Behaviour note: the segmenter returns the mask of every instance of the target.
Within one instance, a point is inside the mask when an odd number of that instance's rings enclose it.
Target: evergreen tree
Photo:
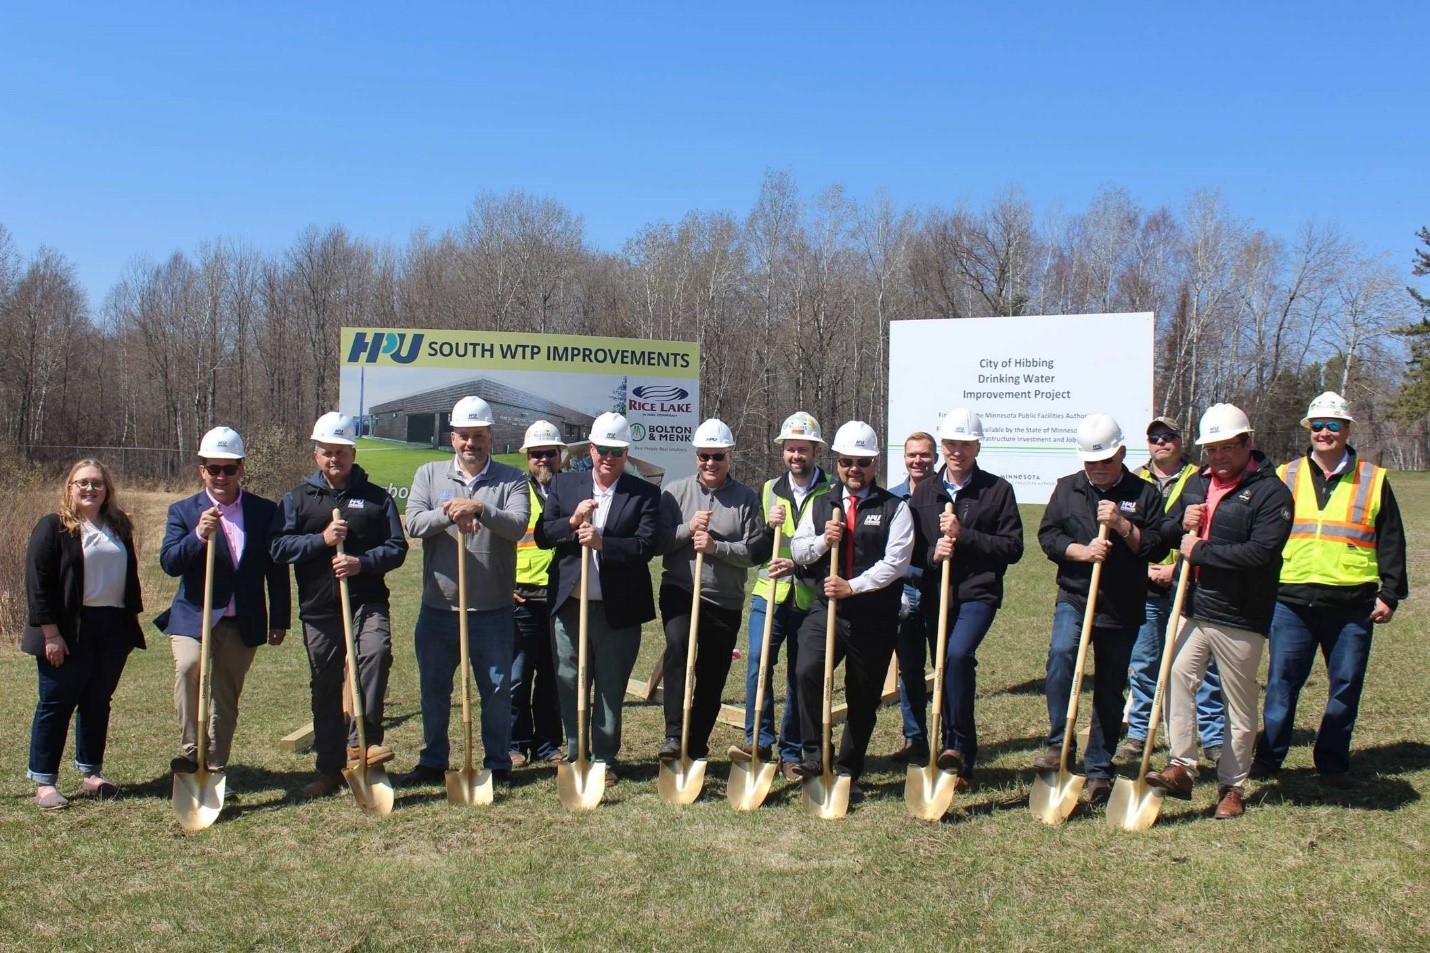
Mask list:
[[[1392,416],[1406,421],[1421,420],[1430,415],[1430,299],[1412,286],[1406,289],[1421,309],[1421,317],[1419,321],[1398,329],[1397,333],[1408,339],[1410,354],[1405,383],[1392,408]],[[1416,233],[1423,247],[1414,250],[1412,271],[1415,276],[1430,275],[1430,228],[1422,228]]]

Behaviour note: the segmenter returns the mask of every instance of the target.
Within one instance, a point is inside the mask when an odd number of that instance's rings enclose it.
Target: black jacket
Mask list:
[[[1244,474],[1239,485],[1219,501],[1206,537],[1195,545],[1190,561],[1195,570],[1183,613],[1191,618],[1267,634],[1277,596],[1283,549],[1292,527],[1293,499],[1288,488],[1276,477],[1274,468],[1262,452],[1253,450],[1254,468]],[[1170,514],[1180,528],[1185,507],[1205,502],[1211,478],[1208,468],[1191,477]]]
[[[957,602],[978,601],[1000,607],[1003,596],[1003,578],[1008,566],[1018,562],[1024,553],[1024,532],[1013,488],[1007,481],[975,466],[967,483],[951,501],[944,480],[944,467],[917,486],[910,500],[915,526],[915,562],[928,569],[921,575],[921,602],[927,611],[937,613],[942,567],[933,563],[933,552],[941,534],[939,522],[946,503],[953,502],[961,527],[950,568],[951,597]]]
[[[346,489],[332,490],[320,472],[315,472],[301,485],[285,494],[270,530],[270,550],[274,563],[293,565],[299,593],[299,616],[305,620],[326,620],[342,616],[338,585],[331,565],[336,549],[325,544],[322,533],[332,520],[332,509],[339,508],[348,526],[345,554],[358,557],[360,572],[348,579],[350,597],[354,607],[366,604],[387,604],[390,595],[383,576],[403,565],[408,547],[395,506],[387,490],[370,482],[360,466],[353,465]]]
[[[635,626],[656,618],[649,563],[655,553],[660,492],[656,486],[629,473],[623,473],[616,484],[602,533],[602,547],[598,561],[602,598],[599,603],[609,625],[616,628]],[[533,533],[539,547],[556,550],[549,572],[548,607],[554,616],[572,596],[578,598],[582,550],[570,525],[570,517],[581,502],[594,496],[593,478],[590,470],[559,472],[551,483],[543,511]]]
[[[1100,500],[1116,501],[1123,516],[1140,529],[1139,545],[1135,551],[1117,533],[1108,533],[1113,546],[1103,565],[1094,625],[1119,628],[1140,626],[1144,622],[1148,565],[1165,557],[1171,541],[1181,538],[1166,516],[1161,494],[1156,486],[1137,477],[1124,466],[1118,482],[1106,493],[1095,488],[1081,470],[1059,479],[1048,503],[1038,532],[1039,544],[1049,559],[1058,564],[1057,581],[1059,588],[1057,601],[1072,604],[1082,613],[1085,609],[1094,564],[1087,562],[1077,562],[1064,558],[1068,545],[1075,543],[1086,545],[1097,537],[1100,527],[1095,518]]]
[[[65,530],[58,514],[51,513],[41,518],[32,531],[26,553],[26,591],[28,606],[27,624],[21,642],[22,651],[35,656],[43,656],[44,635],[40,625],[55,624],[69,649],[74,650],[78,636],[78,620],[83,603],[84,581],[84,563],[81,537]],[[124,536],[120,538],[127,551],[124,606],[126,618],[122,635],[136,648],[143,649],[147,646],[137,619],[143,608],[136,556],[132,537]]]

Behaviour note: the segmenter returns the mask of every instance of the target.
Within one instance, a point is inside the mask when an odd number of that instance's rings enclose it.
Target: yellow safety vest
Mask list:
[[[1184,489],[1191,476],[1198,472],[1198,467],[1190,463],[1186,463],[1173,485],[1171,493],[1164,502],[1164,508],[1169,511]],[[1141,467],[1137,472],[1140,477],[1148,482],[1156,484],[1156,478],[1151,474],[1150,463]],[[1178,553],[1177,547],[1173,546],[1172,551],[1161,561],[1159,565],[1170,565],[1174,563]]]
[[[791,586],[795,587],[795,606],[798,611],[807,611],[812,604],[815,593],[814,584],[810,581],[786,577],[776,580],[770,578],[767,563],[759,567],[756,581],[752,589],[752,596],[763,597],[768,605],[780,605],[787,598]],[[798,527],[799,518],[818,496],[828,492],[830,485],[827,478],[812,487],[798,513],[792,501],[780,497],[778,502],[785,504],[785,515],[780,550],[775,556],[787,559],[791,558],[791,541]],[[778,478],[766,481],[762,489],[762,501],[763,513],[767,520],[770,509],[775,503],[773,488]]]
[[[1358,459],[1353,470],[1342,475],[1324,509],[1320,509],[1310,468],[1304,456],[1277,468],[1277,474],[1294,495],[1294,513],[1291,534],[1283,552],[1283,564],[1280,576],[1281,584],[1317,584],[1337,586],[1355,586],[1379,582],[1375,524],[1379,512],[1386,470]]]
[[[530,587],[545,587],[548,582],[548,573],[555,551],[539,548],[534,540],[534,528],[543,511],[544,503],[534,486],[528,480],[528,488],[530,495],[530,515],[526,532],[517,545],[516,583]]]

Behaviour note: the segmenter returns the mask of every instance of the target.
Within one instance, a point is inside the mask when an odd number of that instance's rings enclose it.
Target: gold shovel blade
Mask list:
[[[226,776],[222,773],[175,773],[173,777],[172,802],[176,819],[182,829],[188,832],[196,832],[207,828],[213,824],[221,813],[226,792]]]
[[[1085,776],[1074,774],[1064,769],[1057,771],[1039,771],[1032,784],[1029,796],[1029,808],[1033,814],[1045,823],[1054,826],[1061,825],[1071,814],[1077,805],[1086,780]]]
[[[777,772],[775,763],[754,761],[748,763],[732,762],[730,775],[726,788],[727,800],[736,811],[755,811],[764,803]]]
[[[910,815],[920,820],[939,821],[948,811],[954,799],[958,777],[957,772],[940,770],[934,765],[917,766],[911,765],[907,768],[904,794],[906,807]]]
[[[392,785],[384,767],[373,765],[364,766],[358,765],[344,768],[342,773],[352,791],[358,806],[366,813],[381,817],[388,816],[392,812],[394,797]]]
[[[702,791],[707,763],[706,759],[692,759],[687,758],[669,762],[661,761],[657,781],[659,795],[665,802],[680,805],[689,805],[699,798]]]
[[[1131,832],[1146,830],[1153,826],[1162,808],[1165,792],[1149,785],[1142,779],[1135,781],[1125,778],[1117,778],[1106,808],[1106,819],[1110,826]]]
[[[557,765],[558,796],[564,808],[574,811],[591,811],[601,802],[605,790],[605,764],[601,762],[572,763],[563,761]]]
[[[474,766],[457,770],[448,770],[445,775],[447,797],[450,804],[462,806],[482,806],[491,805],[494,799],[492,774],[489,769],[477,770]]]
[[[822,819],[829,820],[839,819],[847,815],[851,780],[848,775],[836,774],[831,777],[821,776],[804,780],[802,785],[801,802],[807,812]]]

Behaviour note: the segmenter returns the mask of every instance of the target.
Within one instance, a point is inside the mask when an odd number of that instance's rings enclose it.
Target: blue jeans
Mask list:
[[[791,600],[776,607],[771,634],[771,656],[768,666],[764,703],[764,710],[761,714],[759,744],[768,747],[775,746],[773,672],[782,643],[786,648],[786,685],[785,704],[778,740],[778,753],[781,760],[797,762],[801,759],[801,737],[797,699],[798,695],[796,676],[797,642],[796,634],[808,611],[799,611]],[[745,739],[749,744],[753,733],[755,699],[758,683],[767,600],[757,595],[751,602],[747,664],[745,715]]]
[[[510,770],[511,720],[511,674],[514,619],[511,605],[495,609],[468,612],[469,655],[481,705],[480,720],[484,767],[496,770]],[[423,744],[418,763],[442,771],[449,767],[450,747],[448,732],[453,696],[453,678],[460,661],[459,617],[455,611],[422,604],[415,629],[414,642],[418,666],[423,732]]]
[[[1093,713],[1088,748],[1084,755],[1084,768],[1088,779],[1110,779],[1113,749],[1120,726],[1129,658],[1138,632],[1137,625],[1115,628],[1095,627],[1092,632],[1093,680]],[[1070,603],[1058,602],[1055,608],[1047,665],[1046,691],[1050,728],[1046,743],[1050,747],[1061,746],[1063,740],[1082,623],[1082,613]],[[1113,726],[1109,735],[1103,725]]]
[[[950,607],[949,631],[945,655],[944,690],[940,749],[955,749],[963,756],[965,777],[970,775],[978,754],[975,713],[976,679],[976,651],[991,627],[997,610],[990,604],[977,601],[954,602]],[[937,608],[935,604],[926,615],[927,628],[937,636]],[[919,690],[924,690],[923,679],[917,679]],[[924,713],[921,705],[918,712],[921,721]]]
[[[547,602],[529,599],[514,607],[515,639],[511,670],[511,686],[513,705],[512,750],[542,761],[561,751],[563,738],[554,661],[551,654],[550,625]]]
[[[1140,629],[1133,647],[1129,670],[1129,685],[1132,702],[1127,719],[1127,738],[1142,740],[1146,738],[1154,693],[1172,604],[1172,594],[1149,592],[1146,602],[1146,620]],[[1198,731],[1203,748],[1219,746],[1223,743],[1225,727],[1225,710],[1216,663],[1212,659],[1196,695]]]
[[[1269,635],[1269,669],[1264,711],[1264,729],[1256,744],[1255,761],[1273,767],[1280,767],[1289,749],[1299,693],[1309,675],[1318,649],[1326,661],[1329,693],[1312,754],[1317,771],[1336,774],[1348,772],[1351,737],[1358,712],[1374,629],[1366,609],[1346,610],[1292,606],[1278,601],[1275,607]]]
[[[81,608],[78,637],[60,666],[52,666],[42,654],[38,658],[38,700],[32,724],[28,777],[39,785],[55,785],[72,715],[76,724],[75,766],[84,776],[101,774],[106,747],[112,697],[133,646],[120,627],[127,617],[123,609],[107,607]]]
[[[926,711],[928,695],[924,674],[925,661],[933,654],[935,646],[936,608],[933,621],[926,621],[922,612],[915,608],[907,617],[900,620],[895,651],[899,670],[898,683],[903,732],[906,743],[928,747]]]

